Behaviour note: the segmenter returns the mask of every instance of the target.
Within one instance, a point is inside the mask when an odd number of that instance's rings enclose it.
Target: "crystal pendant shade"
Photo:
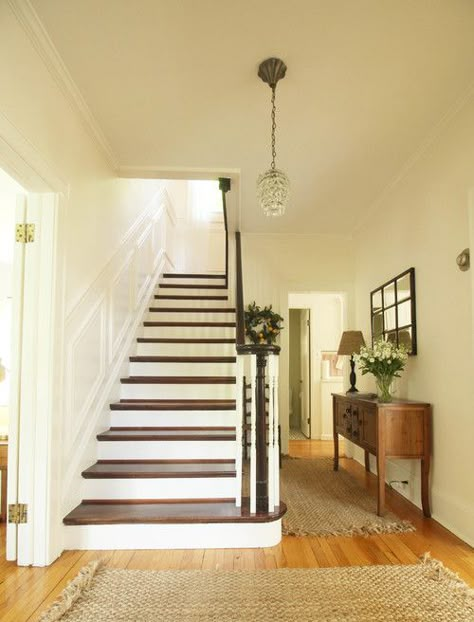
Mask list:
[[[264,173],[260,175],[257,181],[257,196],[263,211],[268,216],[280,216],[285,213],[285,209],[288,203],[290,192],[290,184],[289,179],[283,171],[275,168],[271,168]]]

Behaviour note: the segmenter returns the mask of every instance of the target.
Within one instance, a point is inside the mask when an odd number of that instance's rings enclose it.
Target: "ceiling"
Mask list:
[[[474,1],[466,0],[300,0],[158,0],[30,0],[122,166],[241,171],[242,231],[348,234],[365,218],[374,202],[457,101],[466,93],[474,77]],[[255,180],[270,164],[270,89],[257,76],[258,63],[270,56],[280,56],[288,65],[287,75],[277,88],[277,166],[287,172],[292,182],[292,203],[283,218],[269,219],[262,214],[255,200]]]

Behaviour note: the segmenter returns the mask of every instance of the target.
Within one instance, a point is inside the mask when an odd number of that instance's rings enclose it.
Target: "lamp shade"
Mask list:
[[[361,331],[345,331],[342,335],[341,339],[337,353],[339,355],[347,355],[358,354],[362,346],[365,346],[365,342]]]

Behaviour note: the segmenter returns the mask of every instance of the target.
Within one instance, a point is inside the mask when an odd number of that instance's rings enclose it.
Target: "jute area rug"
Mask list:
[[[312,535],[321,536],[340,535],[349,536],[414,531],[413,525],[407,521],[403,521],[390,512],[381,517],[376,515],[376,498],[359,485],[351,475],[340,466],[339,471],[333,471],[333,462],[331,458],[302,459],[296,458],[283,459],[283,466],[281,472],[281,498],[287,505],[288,510],[283,520],[283,533],[290,535]]]
[[[239,571],[175,571],[99,570],[94,578],[97,561],[87,566],[65,591],[59,601],[41,617],[41,622],[124,622],[307,622],[472,622],[474,618],[474,591],[439,563],[426,557],[421,564],[410,566],[379,566],[323,569],[294,569]]]

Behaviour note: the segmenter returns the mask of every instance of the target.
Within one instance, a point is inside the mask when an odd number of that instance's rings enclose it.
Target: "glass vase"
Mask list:
[[[387,403],[392,401],[393,397],[392,394],[392,390],[393,376],[379,376],[375,378],[377,387],[377,395],[379,402]]]

